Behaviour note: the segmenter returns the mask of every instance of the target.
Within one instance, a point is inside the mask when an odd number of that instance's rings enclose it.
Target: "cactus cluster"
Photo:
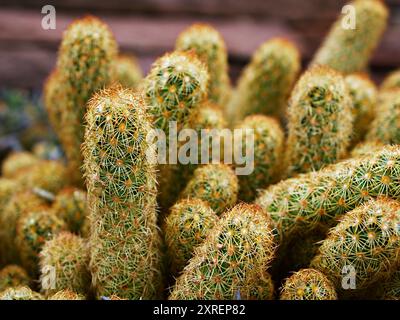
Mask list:
[[[88,269],[89,265],[89,252],[87,244],[83,239],[76,235],[66,232],[62,232],[47,241],[46,241],[41,250],[39,256],[39,263],[41,270],[42,291],[48,296],[53,294],[61,290],[70,290],[79,294],[85,295],[88,293],[90,285],[90,277]],[[54,272],[55,281],[48,287],[43,278],[49,276],[48,272]]]
[[[365,204],[360,206],[343,216],[339,224],[330,230],[326,239],[322,242],[317,255],[312,261],[311,266],[323,272],[334,284],[337,290],[343,290],[342,283],[344,268],[353,268],[354,273],[356,289],[364,289],[385,277],[387,273],[396,270],[400,251],[400,206],[397,201],[385,198],[371,200]]]
[[[301,65],[299,52],[295,45],[286,39],[276,38],[265,42],[259,47],[253,55],[250,63],[244,70],[239,79],[236,91],[232,95],[228,107],[228,111],[229,117],[233,123],[240,121],[245,117],[252,114],[261,114],[278,116],[282,115],[285,111],[287,99],[299,73]]]
[[[239,189],[238,179],[231,167],[224,164],[210,164],[199,167],[195,170],[192,177],[187,184],[180,196],[182,198],[197,198],[206,201],[215,212],[219,215],[227,209],[231,207],[236,203]]]
[[[176,44],[176,50],[187,51],[193,51],[197,56],[207,67],[209,74],[208,98],[213,102],[224,106],[229,97],[230,91],[230,82],[228,72],[228,59],[226,47],[223,39],[219,32],[211,26],[206,24],[194,24],[180,34],[177,39]]]
[[[223,214],[218,222],[208,235],[203,244],[196,248],[193,258],[189,262],[176,282],[169,297],[171,300],[180,299],[188,300],[193,299],[234,299],[238,294],[242,297],[248,297],[255,289],[254,282],[268,267],[274,255],[275,248],[272,222],[263,212],[260,207],[254,205],[240,204]]]
[[[257,194],[257,190],[265,188],[270,184],[278,180],[281,173],[281,162],[283,159],[284,134],[277,120],[263,115],[253,115],[245,118],[235,129],[249,129],[254,131],[254,145],[251,151],[254,157],[253,166],[253,170],[251,174],[239,176],[239,198],[245,202],[253,201]],[[244,154],[247,147],[245,139],[243,141],[240,152]]]
[[[161,281],[160,268],[160,240],[157,227],[156,202],[157,191],[155,166],[150,160],[151,146],[145,138],[152,128],[143,96],[139,93],[134,93],[127,89],[113,87],[99,92],[91,98],[86,116],[87,125],[83,147],[85,175],[88,192],[88,202],[91,209],[90,260],[90,269],[97,296],[117,295],[122,298],[135,299],[149,299],[157,296]]]
[[[288,177],[301,173],[319,169],[325,165],[333,163],[344,157],[348,147],[353,127],[352,104],[344,78],[338,73],[327,67],[313,67],[302,76],[293,90],[288,108],[288,133],[286,159]]]
[[[324,274],[317,270],[313,269],[302,269],[294,274],[286,280],[281,290],[280,300],[337,300],[337,294],[334,286],[332,283]]]
[[[356,0],[350,3],[351,8],[349,16],[340,16],[332,27],[324,42],[313,59],[312,64],[326,65],[341,72],[345,73],[364,72],[366,68],[375,48],[377,46],[386,27],[388,16],[388,11],[383,1],[377,0]]]
[[[169,215],[165,219],[164,224],[165,240],[168,250],[169,259],[171,260],[171,273],[176,274],[183,269],[189,259],[193,256],[194,248],[202,243],[210,231],[214,226],[218,220],[218,216],[216,214],[205,201],[198,199],[183,199],[171,207]]]

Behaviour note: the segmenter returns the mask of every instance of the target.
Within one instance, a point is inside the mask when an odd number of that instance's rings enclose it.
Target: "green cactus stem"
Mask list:
[[[0,292],[1,292],[9,287],[25,286],[29,286],[31,280],[26,271],[26,270],[21,267],[17,265],[8,265],[1,269],[0,272]]]

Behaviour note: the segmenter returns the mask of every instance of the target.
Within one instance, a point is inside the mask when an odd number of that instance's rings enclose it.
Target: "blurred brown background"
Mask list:
[[[56,1],[14,0],[1,0],[0,11],[0,87],[34,89],[41,88],[43,81],[55,63],[57,49],[63,32],[69,23],[74,19],[90,13],[100,17],[109,24],[119,43],[121,52],[129,52],[137,55],[144,71],[148,71],[151,64],[156,57],[173,48],[178,33],[191,24],[198,21],[208,22],[215,26],[224,36],[229,52],[231,77],[235,79],[243,66],[247,63],[253,51],[264,41],[274,36],[284,36],[294,41],[301,49],[304,66],[308,62],[332,23],[341,11],[347,0],[155,0],[60,0]],[[391,11],[389,26],[371,64],[371,70],[375,79],[379,82],[385,74],[392,69],[400,67],[400,0],[385,0]],[[57,30],[42,30],[41,25],[42,16],[41,7],[47,4],[55,5],[57,15]]]

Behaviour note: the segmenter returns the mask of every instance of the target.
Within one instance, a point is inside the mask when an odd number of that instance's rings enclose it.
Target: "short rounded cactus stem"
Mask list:
[[[56,234],[66,230],[66,226],[65,222],[54,215],[51,211],[43,209],[35,209],[37,210],[27,212],[19,218],[16,231],[16,244],[21,260],[22,264],[25,268],[32,276],[36,276],[39,271],[38,265],[39,259],[39,254],[46,241],[52,239]]]
[[[322,170],[301,175],[295,178],[284,180],[279,183],[268,188],[262,192],[255,202],[261,206],[269,215],[275,223],[276,230],[281,242],[286,241],[299,232],[303,234],[321,225],[327,227],[336,223],[338,217],[360,205],[373,197],[386,196],[396,199],[400,199],[400,189],[398,185],[400,165],[400,150],[398,146],[385,146],[379,150],[356,159],[351,159],[329,166]]]
[[[85,177],[87,185],[91,227],[90,244],[90,270],[97,297],[116,295],[128,299],[148,299],[155,298],[159,292],[161,279],[160,254],[159,248],[160,240],[157,227],[156,202],[156,175],[152,145],[148,143],[146,138],[152,128],[143,95],[117,86],[101,91],[94,95],[89,103],[86,118],[87,125],[83,147]]]
[[[219,215],[227,209],[236,204],[238,194],[239,186],[237,177],[230,166],[223,164],[210,164],[199,167],[195,170],[192,177],[181,194],[181,198],[196,198],[208,202],[212,209]]]
[[[81,181],[82,156],[80,150],[81,145],[83,141],[84,129],[84,125],[83,118],[86,111],[86,104],[93,93],[107,85],[114,79],[113,74],[112,64],[117,55],[117,45],[113,35],[106,24],[97,18],[88,16],[81,19],[75,20],[64,33],[59,52],[57,64],[59,79],[63,84],[63,88],[62,93],[59,98],[59,102],[62,107],[61,122],[62,124],[61,141],[68,160],[69,174],[73,182],[79,184]]]
[[[51,295],[61,290],[70,290],[83,295],[88,293],[90,286],[90,275],[88,270],[89,262],[89,248],[85,241],[81,238],[68,232],[61,232],[48,241],[44,244],[39,256],[39,263],[41,270],[41,287],[46,296]]]
[[[375,119],[374,120],[371,125],[369,133],[367,135],[367,139],[371,141],[376,141],[385,144],[400,144],[400,87],[399,89],[387,90],[382,91],[379,96],[379,101]]]
[[[195,299],[234,299],[239,296],[249,296],[248,292],[254,292],[255,287],[259,284],[260,276],[268,267],[274,255],[275,249],[272,222],[259,207],[255,205],[240,204],[223,214],[219,221],[209,233],[203,244],[196,248],[193,258],[189,262],[181,275],[177,280],[169,298],[173,300],[180,299],[190,300]]]
[[[125,54],[120,54],[113,63],[114,72],[115,80],[122,86],[126,88],[136,89],[138,88],[143,77],[143,73],[137,60],[134,56]]]
[[[326,67],[314,67],[305,73],[297,83],[292,93],[288,109],[288,118],[287,165],[287,175],[292,176],[296,174],[319,169],[324,166],[335,162],[345,155],[349,144],[353,126],[352,103],[346,84],[342,76],[331,69]]]
[[[2,212],[4,208],[7,204],[9,200],[17,190],[18,188],[18,183],[15,181],[11,179],[5,178],[0,177],[0,212]]]
[[[17,265],[8,265],[1,269],[0,272],[0,292],[8,288],[8,287],[25,286],[29,286],[31,280],[26,271],[26,270],[21,267]]]
[[[349,4],[351,6],[346,16],[341,15],[332,27],[324,42],[313,59],[312,64],[326,65],[334,69],[344,73],[348,73],[361,72],[365,70],[373,52],[377,46],[386,27],[388,18],[388,11],[383,1],[377,0],[372,0],[368,1],[362,0],[355,0]]]
[[[337,296],[336,291],[334,286],[331,282],[324,274],[317,270],[313,269],[302,269],[291,276],[286,280],[281,290],[280,300],[337,300]]]
[[[380,88],[382,90],[400,89],[400,69],[390,73],[384,80]]]
[[[229,117],[234,122],[240,121],[245,117],[252,114],[261,114],[279,116],[285,112],[287,100],[300,70],[301,64],[299,51],[294,44],[287,40],[279,38],[275,38],[264,43],[259,47],[252,57],[250,64],[245,68],[239,79],[236,91],[232,94],[228,109]]]
[[[240,185],[239,198],[247,202],[254,200],[257,194],[257,190],[264,188],[278,179],[281,172],[281,163],[283,159],[284,133],[278,121],[273,118],[262,115],[253,115],[245,118],[235,129],[249,129],[254,131],[254,146],[251,150],[254,156],[253,166],[253,170],[250,174],[238,176]],[[244,138],[239,152],[244,153],[247,146]]]
[[[0,293],[0,300],[44,300],[44,297],[40,294],[36,292],[33,291],[33,290],[26,286],[18,286],[16,287],[10,287]]]
[[[30,152],[24,151],[20,151],[18,152],[14,152],[7,156],[4,160],[2,164],[1,173],[2,171],[2,177],[5,178],[14,179],[16,175],[31,167],[39,162],[39,158]]]
[[[51,208],[53,212],[67,223],[69,230],[77,234],[81,233],[82,228],[88,213],[86,192],[82,190],[72,187],[68,187],[61,190],[55,197],[53,204]]]
[[[338,225],[330,230],[328,236],[322,243],[317,256],[313,259],[311,266],[323,272],[334,284],[337,290],[350,289],[363,289],[385,277],[388,272],[396,270],[400,251],[400,206],[397,201],[386,198],[374,199],[348,213],[343,217]],[[348,281],[344,281],[343,273],[348,275]],[[344,282],[349,287],[343,287]]]
[[[170,260],[172,273],[176,274],[182,270],[189,259],[193,256],[194,248],[202,243],[210,231],[214,226],[218,220],[216,213],[212,210],[207,202],[199,199],[183,199],[172,206],[169,213],[164,222],[165,241],[168,249],[168,255]]]
[[[364,139],[364,137],[367,132],[371,122],[374,118],[377,104],[378,93],[375,84],[369,79],[367,75],[361,74],[350,74],[345,77],[345,81],[351,98],[353,103],[354,128],[351,140],[352,146]]]
[[[85,296],[72,291],[67,289],[63,290],[61,290],[57,292],[48,298],[48,300],[86,300]]]
[[[209,74],[208,98],[215,103],[223,105],[225,104],[230,93],[230,82],[228,72],[228,57],[226,47],[223,38],[217,30],[211,26],[206,24],[194,24],[180,34],[176,42],[176,49],[184,51],[193,51],[207,67]]]

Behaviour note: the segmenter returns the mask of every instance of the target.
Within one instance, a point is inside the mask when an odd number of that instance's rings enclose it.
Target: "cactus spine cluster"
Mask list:
[[[138,88],[143,77],[142,71],[136,58],[132,55],[120,54],[113,63],[114,65],[114,72],[116,80],[120,85],[126,88],[136,89]]]
[[[182,191],[181,198],[197,198],[206,201],[215,212],[219,215],[227,209],[234,205],[237,200],[239,186],[237,177],[230,166],[223,164],[208,164],[210,165],[205,165],[198,168],[194,171],[193,176],[189,181],[184,190]]]
[[[160,257],[159,244],[160,240],[157,227],[156,204],[156,176],[155,167],[149,158],[152,149],[146,138],[152,128],[144,99],[140,93],[134,93],[127,89],[112,87],[95,94],[89,102],[86,118],[87,125],[83,147],[84,165],[89,205],[91,209],[90,264],[92,279],[98,297],[115,295],[129,299],[146,299],[155,298],[160,286]]]
[[[372,141],[376,141],[385,144],[400,144],[400,89],[385,90],[379,94],[379,106],[377,109],[376,116],[367,135],[367,139]]]
[[[68,187],[61,190],[56,196],[53,204],[51,208],[54,213],[68,224],[68,229],[75,233],[80,234],[82,230],[83,225],[88,212],[86,197],[86,192],[82,190],[72,187]]]
[[[88,269],[89,261],[89,251],[86,242],[81,238],[68,232],[61,232],[48,241],[44,244],[39,256],[39,263],[41,270],[42,291],[45,292],[46,296],[51,295],[61,290],[70,290],[79,294],[85,295],[88,293],[90,285],[90,277]],[[55,281],[49,289],[44,283],[43,278],[48,276],[49,268],[53,268],[55,275]]]
[[[353,132],[351,141],[353,146],[354,145],[362,140],[367,132],[369,126],[375,115],[375,109],[377,102],[377,89],[374,83],[369,79],[367,75],[361,74],[350,74],[345,77],[345,81],[351,98],[353,103],[353,113],[354,121]]]
[[[291,276],[285,281],[284,285],[281,290],[280,300],[337,300],[337,296],[335,288],[331,281],[322,273],[320,271],[313,269],[302,269]]]
[[[386,146],[378,151],[360,158],[347,160],[330,166],[322,170],[301,175],[295,178],[284,180],[277,184],[270,187],[262,192],[256,201],[270,216],[274,222],[278,235],[282,241],[297,232],[303,233],[315,228],[319,225],[329,226],[335,222],[338,217],[360,205],[372,197],[387,196],[397,199],[400,197],[399,179],[400,161],[400,148],[396,146]]]
[[[294,84],[300,70],[301,65],[299,52],[295,45],[287,40],[279,38],[274,38],[262,44],[253,55],[250,63],[244,70],[238,81],[237,89],[232,95],[228,108],[229,116],[233,122],[240,121],[245,117],[252,114],[262,114],[278,116],[285,112],[287,99]]]
[[[352,104],[344,79],[341,75],[326,67],[314,67],[305,73],[296,85],[292,93],[288,109],[288,119],[287,166],[287,175],[292,176],[298,173],[307,172],[311,170],[317,170],[324,166],[335,162],[344,156],[349,143],[353,127]]]
[[[180,34],[176,42],[176,50],[188,51],[192,50],[199,58],[202,61],[206,64],[209,74],[208,98],[213,102],[224,106],[229,96],[230,90],[230,82],[228,72],[228,57],[226,47],[223,39],[219,32],[211,26],[206,24],[194,24]]]
[[[8,287],[25,286],[29,286],[30,283],[30,279],[26,271],[21,267],[17,265],[8,265],[6,266],[0,270],[0,292],[8,288]]]
[[[263,115],[253,115],[245,118],[237,127],[237,129],[249,129],[254,130],[254,149],[252,149],[254,156],[254,169],[252,173],[248,175],[239,175],[239,198],[247,202],[254,200],[258,190],[266,187],[271,183],[275,182],[279,177],[281,169],[281,163],[283,156],[284,134],[277,120]],[[244,139],[241,152],[246,150],[246,144]]]
[[[219,221],[209,233],[203,244],[196,248],[194,255],[185,268],[182,274],[177,280],[169,298],[173,300],[178,299],[234,299],[239,293],[243,299],[249,296],[261,274],[267,269],[274,254],[275,248],[272,226],[272,222],[263,212],[260,207],[254,205],[240,204],[223,214]]]
[[[357,0],[350,3],[355,12],[355,17],[350,17],[350,21],[346,21],[346,17],[340,16],[332,27],[324,42],[313,59],[312,64],[326,65],[338,71],[345,73],[364,72],[373,52],[379,42],[387,24],[388,16],[388,11],[383,1],[377,0]],[[354,22],[354,27],[351,23]]]
[[[396,270],[400,249],[400,206],[397,201],[384,198],[372,200],[348,213],[344,215],[339,224],[330,230],[328,236],[322,243],[319,249],[318,255],[314,258],[311,264],[313,267],[323,272],[334,284],[338,290],[342,288],[343,268],[348,267],[354,268],[356,280],[355,281],[357,289],[362,289],[367,287],[385,277],[386,273]]]
[[[80,183],[81,175],[82,157],[80,151],[84,133],[83,118],[86,111],[86,104],[92,94],[113,80],[112,63],[117,55],[117,46],[114,38],[107,25],[95,17],[88,16],[73,22],[64,33],[57,62],[57,78],[62,87],[56,100],[52,97],[58,85],[49,82],[45,89],[50,90],[45,94],[46,102],[51,103],[47,108],[52,118],[58,119],[61,109],[61,123],[59,135],[68,160],[69,175],[73,183]],[[56,81],[51,78],[51,82]]]
[[[19,218],[17,223],[15,243],[18,249],[22,264],[27,271],[34,277],[38,272],[39,254],[45,242],[60,232],[66,230],[65,222],[54,215],[51,211],[43,209],[35,209],[37,210],[27,212]]]
[[[165,133],[167,140],[167,147],[170,143],[169,136],[170,123],[176,122],[178,132],[187,125],[191,114],[195,110],[206,100],[207,94],[209,77],[206,65],[199,60],[193,52],[181,52],[178,51],[166,54],[160,58],[154,63],[150,72],[146,78],[144,84],[146,99],[146,103],[150,106],[149,111],[151,113],[153,123],[156,129],[160,129]],[[184,185],[185,179],[180,175],[181,167],[176,164],[161,164],[159,167],[159,203],[163,209],[168,209],[175,201]],[[175,188],[170,188],[171,183]],[[168,163],[171,162],[168,155]]]
[[[164,222],[165,241],[168,249],[168,254],[171,261],[171,270],[174,275],[181,271],[193,254],[194,248],[202,243],[210,231],[214,226],[218,220],[216,213],[210,208],[209,204],[199,199],[185,199],[178,202],[170,208],[170,212]]]
[[[395,71],[394,71],[387,76],[384,80],[380,88],[381,90],[400,89],[400,69]]]

